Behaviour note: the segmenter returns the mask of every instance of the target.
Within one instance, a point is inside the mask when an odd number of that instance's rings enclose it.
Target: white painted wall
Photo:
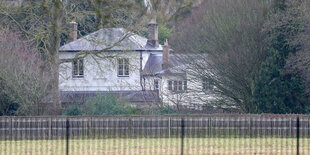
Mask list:
[[[202,89],[202,80],[191,76],[188,74],[186,74],[186,77],[174,75],[164,75],[160,80],[161,85],[160,90],[160,97],[165,105],[174,106],[180,105],[183,106],[188,106],[195,109],[201,109],[203,105],[207,105],[209,104],[216,99],[216,97],[212,92],[204,91]],[[168,82],[169,80],[182,81],[186,79],[187,81],[187,90],[183,92],[175,92],[168,89]]]
[[[140,52],[134,51],[117,52],[113,51],[114,52],[105,52],[100,56],[113,56],[113,58],[107,58],[103,59],[92,55],[88,55],[84,60],[84,78],[72,78],[72,69],[73,65],[72,62],[68,63],[64,63],[60,65],[60,75],[59,79],[60,83],[60,90],[65,91],[121,91],[138,90],[142,90],[140,83]],[[118,77],[117,71],[118,67],[117,60],[119,58],[128,58],[130,66],[129,69],[129,77]],[[76,52],[60,52],[59,55],[60,59],[74,58]],[[142,54],[142,67],[144,67],[148,59],[150,52],[144,51]]]

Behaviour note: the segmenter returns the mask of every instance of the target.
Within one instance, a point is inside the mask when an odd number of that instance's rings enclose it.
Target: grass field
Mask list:
[[[250,154],[257,155],[266,154],[271,155],[292,154],[296,154],[297,143],[295,138],[246,138],[248,139],[240,138],[184,138],[184,155],[201,155],[210,154],[215,155],[220,154],[231,155],[238,155],[242,154],[246,155]],[[142,138],[138,139],[118,139],[74,140],[70,140],[69,145],[69,154],[72,155],[124,155],[122,154],[131,155],[177,155],[181,154],[181,139],[171,138],[172,139],[163,138],[159,139],[153,138]],[[19,141],[0,141],[0,155],[64,155],[66,152],[66,141],[62,140],[23,140]],[[305,139],[300,139],[300,154],[306,155],[310,155],[310,139]]]

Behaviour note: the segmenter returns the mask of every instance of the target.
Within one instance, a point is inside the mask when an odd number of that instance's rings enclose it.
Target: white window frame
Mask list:
[[[118,66],[116,67],[118,67],[117,72],[118,77],[129,77],[129,59],[127,58],[121,58],[117,59]]]
[[[72,77],[75,78],[83,78],[84,76],[84,59],[75,59],[74,61],[73,59],[72,66]]]
[[[187,81],[185,80],[169,80],[168,83],[168,89],[169,91],[178,92],[182,92],[187,91]]]

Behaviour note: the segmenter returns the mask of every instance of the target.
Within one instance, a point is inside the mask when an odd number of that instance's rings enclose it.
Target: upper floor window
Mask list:
[[[202,87],[203,91],[213,90],[213,84],[210,82],[211,81],[206,78],[203,78],[202,81]]]
[[[154,82],[154,90],[159,90],[159,83],[158,79],[155,79]]]
[[[83,59],[76,59],[74,60],[73,61],[73,78],[83,78],[84,74],[84,64]]]
[[[129,75],[129,59],[127,58],[120,58],[122,59],[118,59],[118,76],[123,77],[128,77]]]
[[[169,82],[168,80],[168,89],[172,91],[183,91],[187,90],[187,81],[174,81],[170,80]]]

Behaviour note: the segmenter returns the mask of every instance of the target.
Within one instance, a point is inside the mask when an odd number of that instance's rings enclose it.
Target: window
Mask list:
[[[173,81],[173,90],[176,91],[177,91],[178,85],[178,81]]]
[[[206,79],[208,78],[204,78],[202,81],[202,87],[203,91],[213,90],[213,84],[208,80]]]
[[[168,81],[168,90],[172,90],[172,81]]]
[[[183,91],[187,90],[187,81],[168,81],[168,89],[172,91]]]
[[[118,59],[118,76],[121,77],[128,77],[129,75],[129,59],[125,58],[121,58],[123,59]]]
[[[182,81],[178,81],[178,91],[182,91],[182,87],[183,89],[182,85],[183,87]]]
[[[83,59],[77,59],[73,61],[73,78],[83,78],[84,74],[84,70]]]
[[[187,90],[187,81],[183,81],[183,89],[186,90]]]
[[[156,78],[154,81],[154,88],[155,90],[159,90],[159,82]]]

